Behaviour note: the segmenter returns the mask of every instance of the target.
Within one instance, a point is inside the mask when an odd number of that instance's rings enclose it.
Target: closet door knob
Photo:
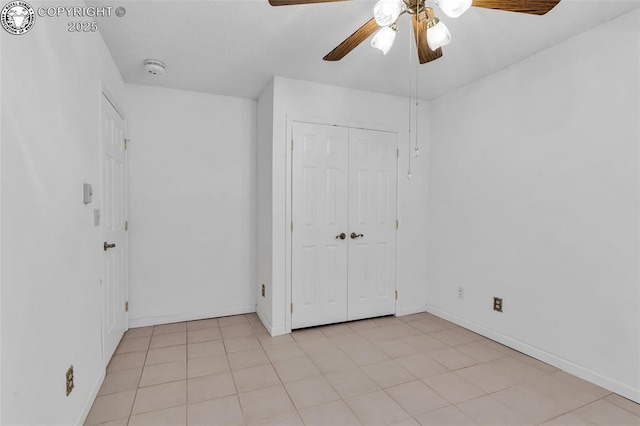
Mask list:
[[[337,237],[336,235],[336,239],[339,239],[344,240],[346,238],[346,234],[344,233],[339,234]]]
[[[116,246],[116,244],[114,243],[110,244],[106,242],[104,242],[103,249],[104,247],[104,251],[106,251],[111,248],[115,248]]]
[[[360,237],[364,237],[364,235],[362,234],[357,234],[354,232],[353,231],[350,235],[351,239],[355,239]]]

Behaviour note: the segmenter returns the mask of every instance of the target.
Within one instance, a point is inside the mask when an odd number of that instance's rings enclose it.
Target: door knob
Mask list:
[[[106,251],[111,248],[115,248],[116,246],[116,244],[114,243],[110,244],[106,242],[104,242],[103,249],[104,247],[104,251]]]
[[[351,239],[355,239],[360,237],[364,237],[364,235],[362,234],[357,234],[354,232],[353,231],[350,235]]]
[[[336,239],[339,239],[344,240],[346,238],[346,234],[344,233],[339,234],[337,237],[336,235]]]

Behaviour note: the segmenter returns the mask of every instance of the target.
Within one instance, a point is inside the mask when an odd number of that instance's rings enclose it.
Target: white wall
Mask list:
[[[93,226],[93,209],[100,207],[98,202],[85,206],[82,201],[82,182],[93,183],[99,200],[98,159],[100,94],[101,80],[119,104],[122,96],[122,80],[99,33],[68,34],[65,19],[38,19],[32,31],[16,37],[0,30],[1,51],[1,174],[2,190],[1,233],[2,295],[1,300],[2,424],[82,424],[104,376],[101,345],[100,230]],[[68,398],[65,393],[65,373],[70,364],[75,368],[75,388]],[[43,4],[30,2],[34,8]]]
[[[640,402],[639,152],[640,128],[640,14],[637,10],[573,38],[433,102],[429,170],[428,309],[635,400]],[[504,314],[492,312],[492,297],[504,298]],[[457,299],[457,286],[465,287],[465,299]]]
[[[270,284],[264,298],[261,294],[261,287],[264,283],[266,291],[268,282],[270,283],[273,269],[272,248],[272,239],[273,201],[271,196],[272,192],[272,174],[273,146],[272,142],[274,119],[273,115],[274,89],[274,80],[272,79],[259,97],[257,105],[257,187],[258,191],[257,196],[257,303],[256,311],[265,324],[272,324],[272,308],[273,294]]]
[[[398,314],[404,314],[425,311],[426,293],[425,285],[426,265],[420,254],[426,251],[425,239],[426,225],[423,215],[427,205],[426,154],[413,161],[412,168],[414,178],[411,182],[406,179],[408,146],[408,113],[410,105],[410,99],[284,78],[274,77],[272,150],[271,154],[272,178],[271,192],[272,208],[271,232],[272,238],[270,251],[262,248],[258,257],[271,257],[271,275],[265,284],[271,297],[271,314],[266,314],[272,321],[265,326],[274,334],[285,333],[287,329],[286,318],[286,297],[288,253],[286,244],[290,220],[287,204],[288,170],[290,166],[287,162],[289,119],[305,119],[324,123],[392,131],[397,132],[401,152],[399,166],[398,216],[400,221],[398,236],[398,276],[397,287],[399,291]],[[420,133],[424,153],[426,150],[426,137],[428,133],[428,105],[424,101],[420,110]],[[258,129],[260,134],[270,132],[266,126]]]
[[[256,102],[252,100],[146,86],[126,84],[126,105],[130,141],[129,156],[130,182],[129,240],[130,258],[130,325],[137,326],[228,315],[256,311],[256,240]]]

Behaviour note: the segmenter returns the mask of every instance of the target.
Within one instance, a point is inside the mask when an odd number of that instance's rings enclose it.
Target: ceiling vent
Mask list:
[[[150,59],[148,59],[144,61],[144,68],[147,73],[154,75],[160,75],[164,74],[165,70],[165,65],[163,62],[156,60]]]

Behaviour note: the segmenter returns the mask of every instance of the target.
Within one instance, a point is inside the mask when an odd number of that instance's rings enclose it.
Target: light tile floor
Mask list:
[[[106,377],[86,421],[85,425],[279,425],[479,425],[600,425],[613,426],[640,425],[640,405],[432,315],[424,313],[401,317],[386,317],[295,331],[290,335],[270,337],[255,314],[243,315],[133,329],[126,333],[108,367]]]

